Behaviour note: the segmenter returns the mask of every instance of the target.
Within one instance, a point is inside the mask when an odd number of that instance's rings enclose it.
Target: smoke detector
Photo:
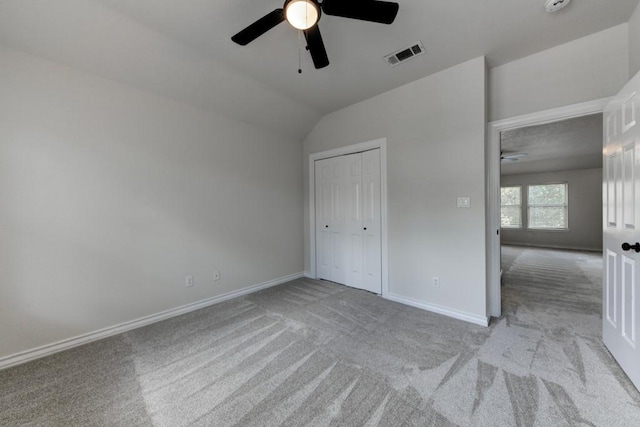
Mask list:
[[[546,0],[545,4],[545,8],[547,12],[551,13],[556,12],[565,7],[569,4],[571,0]]]

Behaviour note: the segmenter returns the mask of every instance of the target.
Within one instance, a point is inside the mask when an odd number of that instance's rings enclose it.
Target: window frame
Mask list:
[[[500,189],[502,194],[502,188],[519,188],[520,198],[520,203],[517,205],[502,205],[502,197],[500,197],[500,208],[502,213],[503,206],[512,207],[518,206],[518,208],[520,219],[520,224],[517,226],[507,226],[503,225],[501,219],[500,225],[501,229],[516,230],[520,230],[524,229],[524,225],[523,220],[524,220],[523,209],[523,204],[524,200],[523,195],[524,194],[523,189],[524,186],[520,184],[514,185],[501,185]]]
[[[552,182],[536,184],[527,184],[526,199],[526,216],[527,222],[526,226],[527,230],[536,231],[563,232],[569,231],[569,186],[568,182],[565,181],[561,182]],[[565,212],[564,221],[564,227],[531,227],[531,207],[535,208],[554,207],[563,207]],[[553,185],[564,185],[565,189],[564,194],[564,204],[536,204],[532,205],[530,202],[530,187],[537,187],[550,186]]]

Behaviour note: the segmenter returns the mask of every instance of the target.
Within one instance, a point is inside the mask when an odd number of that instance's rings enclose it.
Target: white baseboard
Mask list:
[[[542,244],[532,243],[534,244],[518,242],[516,243],[505,242],[501,242],[501,245],[508,246],[529,247],[553,249],[568,250],[580,251],[595,252],[601,252],[603,251],[602,247],[598,248],[582,247],[562,245],[554,245]]]
[[[249,294],[293,280],[301,278],[305,275],[299,272],[223,294],[140,318],[56,342],[0,358],[0,370],[8,368],[91,342],[105,338],[167,319],[184,314],[241,296]]]
[[[480,325],[485,327],[489,325],[489,318],[452,309],[434,304],[427,303],[415,299],[402,296],[395,294],[389,293],[383,296],[386,299],[414,307],[433,312],[457,319]]]
[[[303,275],[304,275],[305,278],[316,279],[316,277],[315,277],[310,273],[312,272],[305,271]]]

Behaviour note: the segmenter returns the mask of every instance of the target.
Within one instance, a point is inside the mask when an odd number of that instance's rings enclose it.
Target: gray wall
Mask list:
[[[187,105],[13,51],[0,48],[0,236],[0,357],[5,356],[295,273],[303,271],[301,141],[210,113]],[[186,275],[195,276],[195,287],[184,288]],[[213,283],[213,269],[222,270],[222,281]]]
[[[523,229],[501,229],[501,244],[509,244],[602,251],[602,169],[593,169],[533,174],[511,175],[501,176],[501,186],[537,184],[556,183],[567,182],[569,195],[568,206],[569,220],[569,231],[555,231],[527,230],[526,205],[526,200],[523,200]]]
[[[617,26],[535,54],[491,69],[489,74],[490,82],[490,121],[497,120],[612,96],[616,94],[628,81],[628,24],[622,24]]]
[[[485,261],[485,230],[484,150],[485,118],[485,60],[480,57],[333,113],[324,116],[304,141],[304,159],[306,167],[309,154],[384,137],[388,139],[389,287],[394,295],[486,320]],[[471,209],[456,209],[457,196],[470,196]],[[308,206],[308,172],[305,170],[305,207]],[[432,275],[440,277],[441,287],[431,286]],[[309,232],[308,212],[305,212],[305,238]],[[306,265],[309,269],[309,243],[306,239]]]
[[[640,3],[636,8],[628,24],[628,33],[629,55],[629,78],[630,78],[640,71]]]

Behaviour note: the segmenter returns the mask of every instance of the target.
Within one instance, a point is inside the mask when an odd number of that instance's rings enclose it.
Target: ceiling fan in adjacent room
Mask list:
[[[233,36],[231,41],[244,46],[251,42],[285,20],[293,27],[303,32],[306,40],[308,50],[312,58],[315,68],[320,69],[330,64],[318,26],[318,22],[322,13],[330,15],[378,23],[390,24],[395,20],[399,7],[398,3],[375,0],[325,0],[320,3],[318,0],[286,0],[282,8],[278,8],[264,16]]]
[[[507,152],[502,151],[501,154],[501,158],[500,156],[501,163],[510,162],[514,162],[528,155],[527,153]]]

